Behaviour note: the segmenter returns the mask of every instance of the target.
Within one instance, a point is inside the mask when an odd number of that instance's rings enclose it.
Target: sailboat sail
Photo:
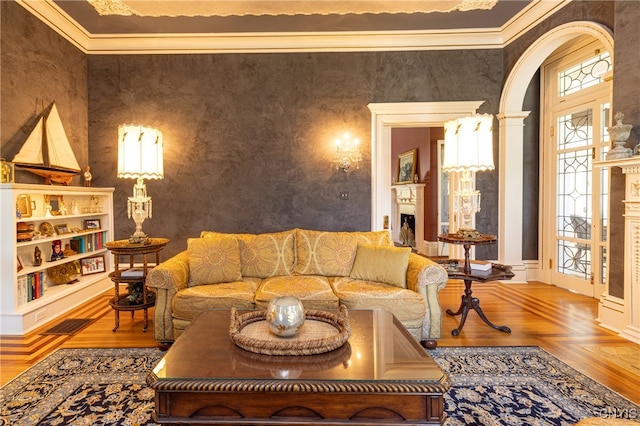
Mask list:
[[[42,114],[35,126],[18,153],[13,160],[16,166],[43,177],[47,180],[65,184],[69,184],[73,175],[80,174],[80,168],[67,137],[55,103],[52,103],[50,110]]]
[[[20,150],[16,155],[13,160],[14,163],[28,165],[37,165],[41,164],[44,165],[42,136],[43,128],[43,117],[40,117],[35,127],[28,137]]]

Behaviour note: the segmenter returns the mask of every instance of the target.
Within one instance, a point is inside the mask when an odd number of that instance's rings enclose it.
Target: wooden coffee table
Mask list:
[[[379,310],[351,310],[349,314],[352,334],[347,344],[332,352],[308,356],[271,356],[252,353],[239,348],[229,338],[229,311],[206,311],[199,316],[177,340],[147,378],[147,383],[155,392],[154,421],[161,424],[378,424],[392,425],[440,424],[444,421],[443,396],[450,386],[448,377],[391,313]]]

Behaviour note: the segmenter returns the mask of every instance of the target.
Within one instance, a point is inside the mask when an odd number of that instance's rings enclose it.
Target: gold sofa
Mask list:
[[[168,347],[202,311],[214,309],[264,309],[272,298],[284,295],[299,297],[306,309],[337,309],[341,303],[349,309],[384,309],[394,314],[414,337],[428,347],[434,347],[441,334],[442,315],[437,292],[447,284],[447,273],[440,265],[426,258],[410,252],[409,248],[395,248],[387,231],[357,232],[334,232],[294,229],[282,232],[259,234],[227,234],[203,231],[199,238],[188,238],[188,249],[167,260],[151,270],[147,277],[147,285],[157,293],[154,320],[154,336],[161,347]]]

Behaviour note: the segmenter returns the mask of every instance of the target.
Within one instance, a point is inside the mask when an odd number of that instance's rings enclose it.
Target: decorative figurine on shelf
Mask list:
[[[14,167],[13,163],[7,162],[4,158],[0,158],[1,170],[1,175],[0,182],[5,183],[14,183]]]
[[[77,252],[72,249],[71,248],[69,243],[67,243],[66,245],[65,243],[65,248],[63,252],[64,256],[65,257],[69,257],[77,254]]]
[[[90,171],[90,166],[86,166],[84,174],[85,183],[85,187],[91,187],[92,175]]]
[[[44,201],[45,217],[53,217],[52,210],[52,206],[50,202],[50,198],[49,195],[45,195],[44,197]]]
[[[414,183],[417,183],[415,184],[419,183],[419,179],[418,174],[415,174],[414,177]]]
[[[67,215],[68,211],[68,210],[62,196],[60,196],[59,199],[59,206],[58,208],[60,215]]]
[[[80,211],[79,210],[78,204],[76,200],[74,199],[72,200],[71,201],[71,214],[74,215],[78,215]]]
[[[34,250],[34,255],[33,266],[40,266],[42,262],[42,258],[41,251],[37,245]]]
[[[64,253],[62,249],[62,244],[61,240],[54,240],[52,243],[52,250],[51,261],[55,261],[64,258]]]

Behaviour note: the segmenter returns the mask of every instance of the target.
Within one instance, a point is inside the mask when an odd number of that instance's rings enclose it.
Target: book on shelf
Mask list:
[[[26,303],[44,296],[45,290],[45,273],[42,271],[19,276],[17,280],[17,292],[19,303]]]
[[[106,231],[85,235],[75,236],[70,239],[70,248],[80,254],[103,249],[104,247],[104,241],[106,237]]]
[[[479,260],[472,260],[471,259],[470,264],[472,270],[481,271],[490,271],[492,268],[492,263],[490,262]]]
[[[126,278],[142,278],[144,275],[144,268],[140,267],[134,267],[120,272],[120,276]]]

